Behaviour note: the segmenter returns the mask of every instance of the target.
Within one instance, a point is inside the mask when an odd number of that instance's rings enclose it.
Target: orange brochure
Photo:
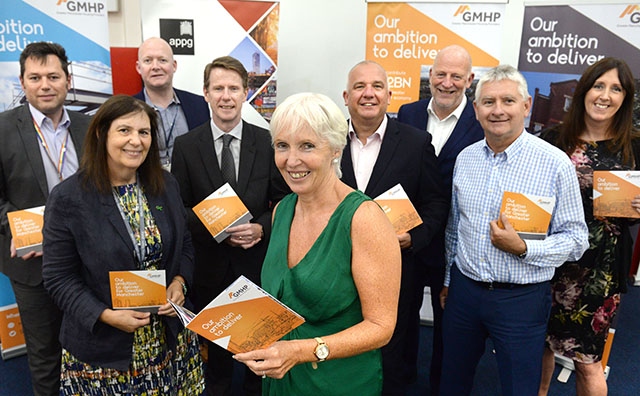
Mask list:
[[[397,235],[403,234],[419,225],[423,222],[401,185],[402,184],[398,184],[374,199],[384,211],[394,227]]]
[[[41,252],[43,236],[42,237],[43,218],[45,206],[41,206],[22,210],[8,212],[7,215],[14,244],[17,251],[17,255],[20,257],[27,253],[32,251]]]
[[[545,239],[547,234],[552,214],[555,204],[555,197],[544,197],[505,191],[503,197],[500,213],[504,213],[508,218],[510,223],[523,239]],[[499,218],[498,223],[499,227],[505,228]]]
[[[304,318],[280,302],[244,276],[241,276],[212,301],[199,313],[194,318],[192,313],[170,301],[178,316],[186,327],[216,344],[235,354],[264,348],[274,343],[295,328],[305,322]]]
[[[640,218],[640,214],[635,209],[631,207],[631,201],[633,197],[640,194],[640,171],[594,171],[593,176],[593,212],[594,216],[620,217],[629,218]]]
[[[230,235],[224,231],[231,226],[245,223],[252,219],[252,215],[229,184],[225,183],[222,187],[215,191],[201,202],[192,208],[196,215],[209,231],[216,241],[220,243]]]
[[[137,271],[109,271],[112,303],[113,309],[130,309],[148,312],[157,312],[159,306],[166,304],[167,300],[166,291],[166,277],[165,270],[141,270]]]
[[[6,359],[26,353],[26,346],[19,312],[17,304],[11,304],[9,305],[0,307],[0,353],[3,359]]]

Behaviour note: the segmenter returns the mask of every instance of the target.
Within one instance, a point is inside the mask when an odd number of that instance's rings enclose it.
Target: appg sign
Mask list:
[[[194,27],[194,20],[190,19],[159,19],[160,29],[160,37],[167,41],[173,50],[174,55],[194,55],[194,37],[193,33]]]

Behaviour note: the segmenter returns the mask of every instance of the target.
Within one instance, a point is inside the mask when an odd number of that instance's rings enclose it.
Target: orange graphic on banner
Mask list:
[[[500,213],[504,213],[509,220],[509,222],[523,239],[544,239],[547,233],[556,199],[552,197],[541,197],[518,193],[505,191],[503,197]],[[498,224],[501,228],[505,228],[499,217]]]
[[[640,195],[640,171],[594,171],[593,176],[593,216],[623,217],[628,218],[640,218],[640,213],[631,206],[631,201],[636,195]]]
[[[490,67],[498,65],[500,61],[441,24],[406,3],[368,3],[367,26],[366,59],[375,61],[381,64],[388,73],[389,87],[392,92],[391,104],[388,109],[389,112],[396,112],[401,104],[414,101],[419,99],[421,66],[431,66],[439,50],[454,43],[460,45],[468,50],[473,60],[473,64]]]
[[[42,234],[44,207],[42,206],[28,209],[8,212],[7,215],[14,244],[19,257],[31,251],[38,252],[42,250],[42,242],[43,238]]]
[[[112,305],[113,309],[133,309],[147,311],[155,311],[160,306],[167,302],[165,275],[165,270],[157,270],[155,271],[110,271],[109,274],[111,291]]]
[[[419,225],[423,222],[419,215],[400,184],[397,185],[379,196],[375,200],[383,210],[392,224],[397,235],[403,234]]]

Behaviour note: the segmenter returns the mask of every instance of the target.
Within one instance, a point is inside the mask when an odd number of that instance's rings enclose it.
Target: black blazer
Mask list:
[[[109,279],[109,271],[137,270],[131,240],[112,194],[101,194],[94,190],[88,191],[81,186],[80,176],[76,174],[61,183],[53,189],[46,204],[44,221],[43,266],[43,277],[45,286],[63,313],[60,337],[61,345],[82,361],[98,366],[127,370],[130,364],[133,340],[133,334],[121,331],[98,320],[101,313],[112,306]],[[186,221],[186,214],[181,202],[178,185],[173,176],[165,171],[165,192],[158,196],[146,194],[150,209],[161,235],[162,245],[162,258],[158,269],[166,269],[166,279],[169,284],[175,275],[181,275],[190,286],[193,280],[193,249]],[[168,343],[173,346],[178,331],[181,327],[179,319],[161,316],[168,328]]]
[[[416,252],[426,247],[439,229],[443,227],[448,211],[449,204],[442,190],[442,185],[438,172],[437,161],[431,141],[431,135],[408,125],[399,123],[393,119],[389,118],[379,155],[374,166],[370,180],[364,193],[374,199],[394,186],[400,183],[422,219],[424,223],[409,231],[412,242],[411,251]],[[349,140],[342,155],[342,180],[351,187],[357,188],[350,148]]]
[[[43,161],[39,146],[40,144],[27,103],[16,108],[0,113],[0,267],[0,271],[12,279],[26,285],[33,286],[39,285],[42,281],[42,258],[38,257],[25,261],[20,258],[10,258],[10,250],[11,234],[7,217],[7,212],[45,205],[49,192]],[[70,122],[69,130],[77,155],[81,156],[85,134],[91,118],[78,112],[68,111]]]
[[[189,130],[193,129],[209,120],[210,116],[209,107],[203,96],[194,94],[190,92],[185,91],[174,88],[174,91],[181,103],[181,107],[185,115]],[[143,90],[134,95],[135,98],[145,101],[144,90]]]
[[[228,286],[224,280],[228,270],[235,276],[243,275],[259,284],[261,268],[270,234],[272,206],[290,191],[275,165],[269,131],[243,121],[238,177],[236,192],[253,216],[251,221],[262,225],[265,235],[259,243],[247,250],[237,247],[232,247],[224,242],[217,243],[191,209],[224,184],[224,181],[215,152],[211,123],[204,124],[184,135],[178,137],[175,142],[172,161],[172,171],[179,183],[184,205],[187,209],[190,229],[193,235],[196,259],[195,283],[210,290],[213,297]]]
[[[466,147],[484,138],[484,131],[476,118],[472,100],[468,100],[466,105],[450,136],[438,155],[438,167],[441,177],[440,181],[450,202],[452,184],[453,170],[458,154]],[[429,114],[427,108],[431,98],[428,98],[400,106],[397,120],[426,132]],[[429,265],[445,266],[444,226],[422,256]]]

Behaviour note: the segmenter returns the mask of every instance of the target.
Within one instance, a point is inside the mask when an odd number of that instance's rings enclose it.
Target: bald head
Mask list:
[[[136,63],[136,69],[141,76],[147,90],[165,90],[172,89],[173,76],[177,68],[177,63],[174,59],[172,50],[170,46],[163,38],[153,37],[144,41],[138,50],[138,59]]]

